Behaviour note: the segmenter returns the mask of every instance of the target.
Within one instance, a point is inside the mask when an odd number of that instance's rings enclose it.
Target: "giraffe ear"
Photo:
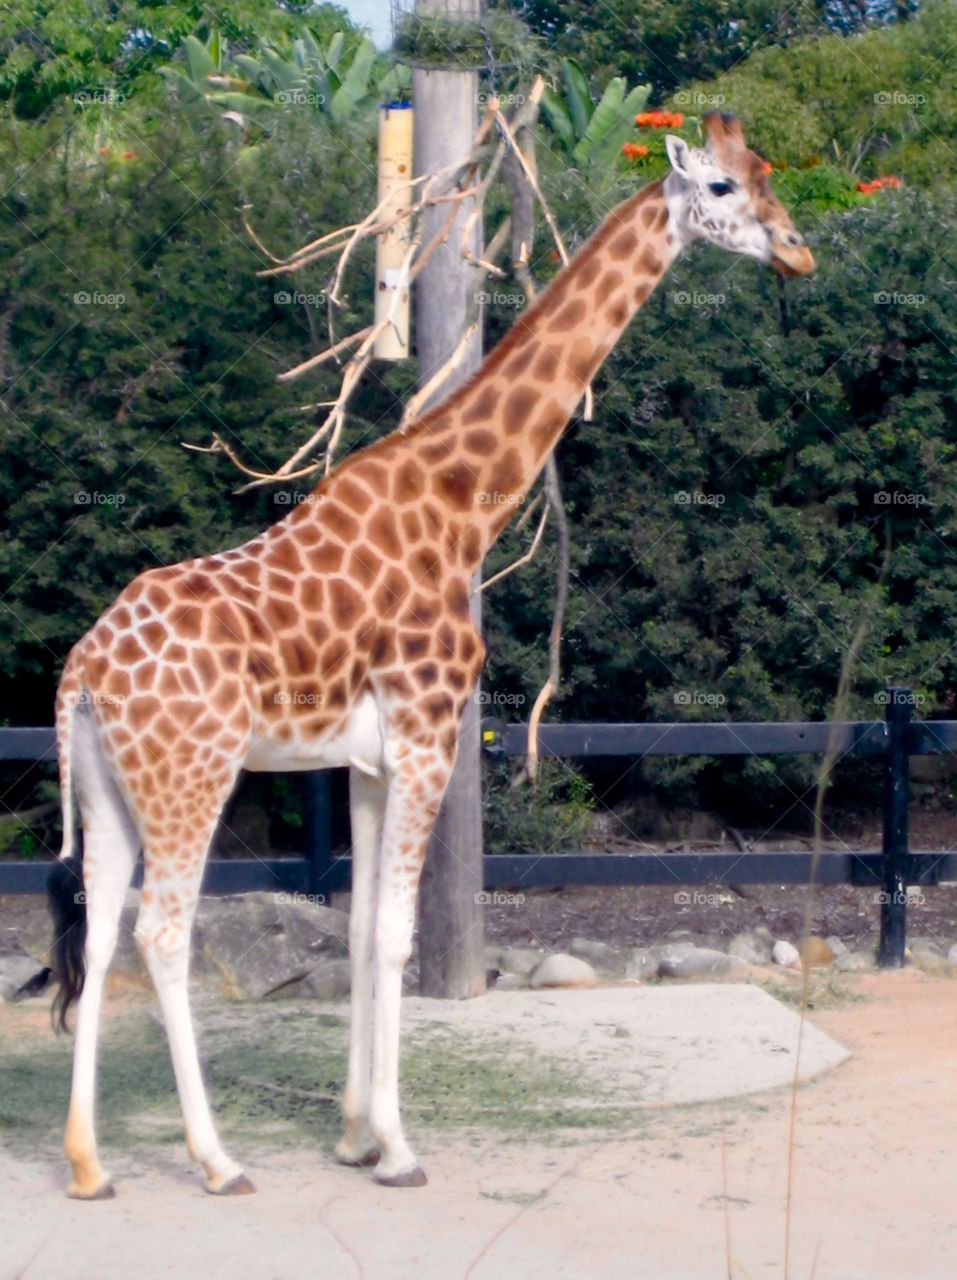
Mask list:
[[[685,178],[690,178],[690,150],[686,141],[674,135],[666,135],[665,140],[665,145],[667,156],[673,170]]]

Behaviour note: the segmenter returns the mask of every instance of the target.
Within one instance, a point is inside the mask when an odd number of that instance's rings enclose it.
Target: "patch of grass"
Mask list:
[[[863,994],[846,985],[835,975],[820,981],[812,981],[808,993],[808,1011],[846,1007],[863,1002],[866,998]],[[766,991],[787,1006],[799,1010],[802,1004],[803,994],[801,985],[789,986],[764,986]]]
[[[198,1036],[210,1101],[226,1146],[244,1154],[302,1147],[329,1149],[340,1135],[340,1100],[346,1072],[347,1019],[296,1003],[250,1004],[210,1005],[197,1009]],[[419,1026],[404,1037],[401,1076],[403,1111],[411,1134],[451,1132],[514,1141],[574,1140],[575,1134],[600,1131],[635,1132],[646,1122],[635,1109],[618,1104],[614,1091],[588,1081],[557,1057],[504,1045],[490,1036],[470,1036],[440,1025]],[[129,1010],[106,1024],[101,1040],[99,1090],[99,1128],[102,1146],[139,1154],[183,1140],[178,1104],[165,1033],[144,1008]],[[0,1132],[10,1150],[57,1156],[69,1098],[73,1039],[36,1033],[22,1038],[14,1051],[8,1042],[0,1059]]]

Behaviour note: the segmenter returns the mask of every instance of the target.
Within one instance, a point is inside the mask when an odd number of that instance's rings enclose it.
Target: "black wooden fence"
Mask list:
[[[846,883],[873,888],[880,915],[880,963],[891,968],[904,964],[907,885],[926,887],[957,878],[957,852],[950,850],[910,852],[908,832],[909,756],[957,752],[957,721],[914,721],[912,692],[896,687],[884,693],[885,717],[879,721],[782,723],[740,722],[609,724],[550,724],[539,729],[541,757],[589,759],[662,755],[695,756],[763,756],[835,752],[838,758],[860,756],[879,762],[884,777],[882,850],[738,852],[487,854],[484,860],[485,889],[567,885],[685,885]],[[332,856],[329,774],[306,774],[306,855],[299,858],[249,858],[209,861],[204,880],[205,893],[239,893],[259,889],[321,895],[349,887],[350,859]],[[0,760],[46,761],[56,758],[52,728],[0,728]],[[42,861],[0,861],[0,893],[43,893],[49,863]],[[521,756],[527,747],[526,727],[487,720],[482,725],[483,747],[491,755]]]

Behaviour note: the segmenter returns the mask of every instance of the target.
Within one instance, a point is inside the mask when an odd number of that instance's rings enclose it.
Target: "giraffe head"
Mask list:
[[[781,275],[806,275],[814,269],[814,258],[784,208],[771,189],[764,161],[747,147],[739,120],[728,114],[709,113],[703,117],[709,140],[704,148],[691,148],[684,140],[669,134],[665,144],[672,171],[665,183],[671,221],[684,241],[703,239],[728,250],[770,263]]]

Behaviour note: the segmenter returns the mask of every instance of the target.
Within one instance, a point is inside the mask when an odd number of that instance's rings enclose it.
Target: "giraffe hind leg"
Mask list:
[[[82,864],[82,889],[74,876],[66,876],[60,893],[71,892],[74,899],[67,929],[79,930],[85,927],[81,972],[74,975],[73,988],[79,990],[70,1105],[63,1147],[73,1171],[68,1193],[72,1198],[90,1200],[110,1198],[114,1193],[108,1176],[99,1163],[95,1133],[95,1100],[99,1021],[105,976],[116,945],[122,909],[139,849],[139,834],[108,767],[97,737],[97,728],[91,714],[77,716],[71,752],[74,781],[85,837]]]
[[[142,899],[135,935],[157,993],[167,1034],[190,1156],[200,1165],[204,1173],[206,1190],[215,1195],[247,1194],[255,1190],[238,1164],[225,1153],[215,1128],[204,1087],[189,1002],[188,981],[190,937],[206,855],[220,811],[232,787],[237,771],[206,780],[191,773],[180,820],[163,822],[161,830],[144,830],[144,877]],[[169,807],[184,797],[169,796]]]

